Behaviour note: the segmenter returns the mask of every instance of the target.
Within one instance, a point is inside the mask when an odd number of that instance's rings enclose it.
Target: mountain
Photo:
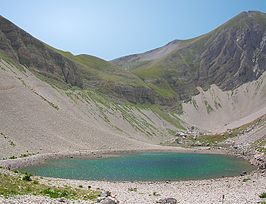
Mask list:
[[[148,103],[180,108],[180,103],[184,101],[189,101],[191,97],[199,93],[196,87],[201,87],[205,90],[209,88],[211,84],[216,84],[223,90],[229,90],[234,89],[247,82],[258,79],[265,70],[265,14],[258,12],[243,12],[215,30],[205,35],[189,40],[175,40],[164,46],[144,53],[124,57],[108,62],[99,58],[87,55],[80,55],[76,56],[70,53],[55,49],[36,39],[4,18],[0,17],[0,34],[1,40],[0,49],[2,53],[16,62],[25,66],[50,80],[56,80],[64,85],[68,84],[82,88],[93,87],[115,98],[121,99],[135,103]]]
[[[119,89],[120,85],[125,85],[139,88],[140,87],[145,87],[143,81],[133,74],[111,63],[97,57],[86,55],[81,55],[75,56],[69,52],[65,52],[54,48],[38,40],[3,17],[0,17],[0,54],[18,64],[20,64],[37,73],[42,75],[42,77],[47,77],[47,80],[56,80],[60,83],[67,84],[85,89],[89,87],[94,87],[105,91],[108,93],[107,89],[116,92],[121,92]]]
[[[211,32],[193,39],[184,41],[174,41],[165,46],[142,54],[138,54],[124,57],[111,61],[126,68],[131,68],[130,70],[144,81],[150,87],[155,87],[155,89],[162,90],[167,96],[175,97],[179,100],[186,101],[191,99],[191,96],[198,94],[197,87],[201,87],[206,90],[214,83],[223,90],[231,90],[236,88],[245,83],[258,79],[266,69],[266,13],[249,11],[251,12],[243,12]]]
[[[179,40],[175,40],[162,47],[151,50],[141,54],[135,54],[118,58],[119,59],[112,60],[111,62],[125,68],[125,69],[129,69],[137,67],[142,66],[149,63],[149,62],[154,61],[163,57],[175,50],[177,50],[183,48],[186,44],[186,42],[184,41]]]
[[[195,135],[219,133],[245,125],[257,119],[266,114],[266,72],[266,14],[259,12],[243,12],[210,33],[188,40],[175,40],[164,46],[144,53],[119,58],[110,62],[90,55],[77,55],[51,47],[32,36],[1,16],[0,19],[0,158],[16,156],[22,154],[85,150],[131,149],[159,147],[154,145],[176,140],[176,133],[181,131]],[[256,140],[260,139],[265,133],[265,128],[257,132]]]

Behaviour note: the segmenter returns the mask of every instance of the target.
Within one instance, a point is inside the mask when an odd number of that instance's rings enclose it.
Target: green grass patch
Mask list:
[[[25,73],[26,71],[23,66],[14,61],[11,57],[7,56],[5,52],[1,50],[0,51],[0,58],[4,60],[6,62],[12,65],[17,68],[20,72],[24,72]]]
[[[168,111],[162,109],[160,106],[156,105],[151,105],[147,107],[149,108],[156,114],[161,118],[168,122],[174,126],[179,129],[184,129],[184,128],[181,123],[181,120],[173,114]]]
[[[261,194],[258,196],[261,198],[266,198],[266,192],[265,192]]]
[[[51,85],[52,87],[57,88],[64,90],[67,90],[71,88],[72,86],[63,81],[63,79],[58,78],[54,76],[50,75],[46,73],[36,72],[38,71],[33,70],[32,71],[36,77],[45,82]]]
[[[208,143],[213,145],[214,144],[225,141],[226,139],[231,138],[238,136],[241,132],[247,129],[255,124],[256,124],[260,123],[264,121],[266,117],[264,116],[261,117],[247,124],[241,126],[237,128],[231,130],[222,134],[208,135],[199,136],[197,140],[205,144],[207,144]],[[257,146],[261,148],[262,148],[266,142],[264,137],[263,139],[257,142],[256,145]]]
[[[260,153],[265,153],[266,155],[266,148],[265,150],[266,140],[266,136],[262,138],[254,143],[253,146],[255,146],[257,151],[262,152]]]
[[[191,102],[196,110],[198,110],[198,105],[195,99],[193,97],[191,101]]]
[[[154,66],[143,67],[137,68],[132,72],[142,79],[147,79],[158,78],[162,77],[163,73],[161,68],[158,64],[158,66],[152,65]]]
[[[204,103],[208,114],[214,110],[210,104],[209,106],[209,103],[205,100],[204,99]]]
[[[148,83],[148,86],[153,90],[160,96],[166,98],[172,98],[176,97],[176,94],[174,90],[168,85],[166,83],[162,85],[163,84],[157,85],[150,83]]]
[[[0,195],[1,195],[6,198],[18,195],[29,195],[27,194],[46,196],[52,198],[63,198],[70,199],[93,200],[97,198],[100,194],[100,192],[99,191],[89,190],[78,189],[69,187],[52,187],[47,185],[41,184],[40,185],[38,181],[31,179],[30,175],[25,175],[21,178],[19,175],[18,177],[6,175],[4,174],[0,174]]]
[[[130,72],[120,67],[109,62],[94,56],[82,54],[80,55],[74,55],[70,52],[66,52],[52,47],[48,45],[47,45],[49,48],[61,55],[76,63],[77,64],[79,64],[82,69],[80,73],[81,74],[81,78],[84,79],[83,82],[93,80],[101,81],[101,80],[108,84],[110,82],[114,84],[122,84],[132,86],[141,87],[146,86],[144,82],[136,76]]]

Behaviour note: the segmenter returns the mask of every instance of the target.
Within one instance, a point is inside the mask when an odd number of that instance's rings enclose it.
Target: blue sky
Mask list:
[[[85,53],[97,56],[108,60],[130,54],[142,52],[161,46],[175,39],[188,39],[208,32],[225,22],[242,11],[255,10],[266,12],[266,0],[47,0],[43,1],[33,0],[1,0],[0,14],[13,22],[37,38],[57,48],[70,51],[75,54]]]

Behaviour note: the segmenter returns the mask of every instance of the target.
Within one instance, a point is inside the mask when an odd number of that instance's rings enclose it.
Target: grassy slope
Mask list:
[[[85,54],[79,55],[73,55],[72,53],[60,50],[59,50],[48,45],[47,45],[49,48],[53,50],[76,63],[80,64],[84,68],[84,72],[82,73],[84,77],[84,78],[88,78],[96,80],[100,80],[113,83],[133,86],[140,87],[145,87],[145,83],[143,81],[133,74],[127,71],[122,68],[115,65],[109,62],[94,56],[86,55]]]
[[[110,116],[114,114],[114,112],[119,112],[124,120],[129,123],[132,127],[138,131],[143,133],[147,136],[155,135],[159,133],[164,134],[160,128],[156,126],[153,122],[142,110],[150,110],[161,119],[166,121],[171,124],[176,128],[180,129],[184,129],[181,120],[174,115],[174,113],[168,112],[162,109],[159,105],[151,104],[135,104],[127,102],[122,103],[118,103],[109,99],[106,95],[97,91],[89,90],[75,89],[65,91],[66,95],[77,104],[80,101],[85,101],[89,103],[94,103],[98,107],[99,111],[99,116],[107,123],[114,128],[120,129],[113,124]],[[135,111],[139,112],[139,115],[135,113]]]
[[[87,55],[76,55],[76,56],[69,52],[62,51],[47,45],[51,49],[62,55],[67,58],[83,66],[84,67],[83,78],[87,78],[89,80],[93,80],[98,82],[102,81],[107,87],[110,83],[136,87],[143,87],[151,89],[159,96],[165,98],[173,98],[176,96],[175,91],[171,89],[167,83],[162,83],[159,85],[147,82],[145,83],[142,79],[144,78],[133,72],[131,72],[111,63],[99,58],[93,56]],[[44,80],[48,82],[50,80],[44,79]],[[60,88],[64,86],[60,85]],[[39,76],[43,78],[45,77]]]
[[[119,130],[110,120],[109,114],[107,114],[109,109],[113,109],[114,108],[120,112],[124,119],[138,131],[142,132],[148,136],[155,135],[159,132],[163,134],[159,128],[154,126],[153,122],[149,121],[150,119],[144,115],[144,116],[140,118],[133,113],[133,109],[137,109],[141,111],[142,108],[149,109],[157,115],[157,116],[173,125],[174,127],[183,129],[180,119],[175,117],[173,113],[167,112],[158,105],[152,104],[145,104],[145,105],[129,103],[125,101],[118,104],[117,105],[117,101],[110,99],[108,95],[104,94],[100,91],[95,90],[90,88],[84,89],[67,84],[63,81],[49,75],[41,74],[32,70],[31,70],[38,78],[54,87],[54,88],[64,90],[67,96],[76,102],[80,99],[88,99],[93,102],[98,106],[100,111],[99,114],[100,117],[111,126]],[[91,71],[99,66],[103,67],[102,64],[108,65],[109,63],[105,61],[95,57],[84,55],[75,56],[68,52],[58,51],[58,52],[62,53],[70,59],[75,58],[81,63],[86,65],[88,67],[92,67]],[[11,64],[15,64],[7,58],[6,58],[4,53],[0,53],[0,58],[6,61]],[[168,97],[162,88],[161,90],[156,90],[162,95]],[[20,64],[16,66],[21,67]],[[170,94],[174,94],[172,91]],[[106,69],[111,69],[107,67]],[[87,60],[92,59],[94,60]]]
[[[256,124],[261,123],[264,121],[265,121],[265,116],[263,116],[251,122],[234,129],[231,130],[231,131],[223,133],[224,134],[209,135],[205,135],[198,138],[199,141],[205,144],[215,145],[220,142],[222,142],[229,138],[232,138],[237,136],[242,132],[252,126]],[[265,141],[265,139],[262,139],[257,146],[263,145]]]

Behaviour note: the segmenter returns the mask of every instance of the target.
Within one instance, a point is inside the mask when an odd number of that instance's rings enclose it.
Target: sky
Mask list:
[[[0,0],[1,4],[0,9],[0,14],[8,19],[35,37],[48,44],[59,49],[72,52],[74,54],[90,54],[108,60],[131,54],[144,52],[164,45],[173,40],[178,39],[189,39],[207,33],[236,15],[243,11],[256,10],[266,12],[266,0],[47,0],[43,1],[33,0]]]

